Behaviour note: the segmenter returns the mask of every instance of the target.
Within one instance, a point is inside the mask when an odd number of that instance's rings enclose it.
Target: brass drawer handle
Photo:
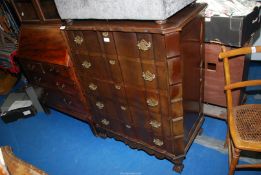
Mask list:
[[[34,70],[36,66],[32,64],[28,64],[27,66],[30,70]]]
[[[148,99],[147,99],[146,103],[147,101],[147,103],[150,107],[154,107],[158,105],[158,101],[156,99],[150,98]]]
[[[111,65],[115,65],[116,63],[116,61],[114,60],[109,60],[109,62]]]
[[[34,81],[38,82],[39,84],[41,82],[42,78],[40,77],[34,76]]]
[[[70,100],[65,99],[67,98],[63,98],[64,103],[68,105],[71,105],[72,103],[72,101]]]
[[[106,119],[102,119],[101,122],[103,125],[108,126],[110,123],[111,122]]]
[[[64,83],[60,84],[59,82],[56,82],[56,86],[60,89],[64,89],[65,88],[65,84]]]
[[[83,38],[81,36],[77,35],[74,39],[74,42],[79,45],[81,45],[83,42]]]
[[[155,78],[155,74],[154,74],[149,71],[145,71],[147,72],[143,72],[142,77],[143,77],[145,81],[153,81]]]
[[[139,40],[137,46],[139,50],[146,51],[150,49],[151,47],[151,43],[146,41],[143,39],[140,41]]]
[[[119,107],[122,109],[120,110],[126,111],[128,109],[124,106]]]
[[[97,89],[97,85],[96,85],[92,83],[89,84],[89,89],[92,89],[90,90],[95,91]]]
[[[103,37],[108,37],[109,35],[109,33],[107,32],[102,32]]]
[[[153,143],[158,146],[163,146],[163,144],[164,144],[162,140],[158,139],[153,139]]]
[[[100,102],[96,102],[96,106],[100,109],[102,110],[104,108],[104,104]]]
[[[129,125],[125,125],[126,128],[130,129],[132,127]]]
[[[115,89],[120,90],[121,88],[121,86],[119,85],[115,85]]]
[[[152,120],[152,122],[151,120],[149,124],[153,127],[156,128],[159,128],[161,125],[161,123],[155,120]]]
[[[85,60],[82,64],[82,65],[84,68],[89,69],[91,67],[91,63],[90,62]]]

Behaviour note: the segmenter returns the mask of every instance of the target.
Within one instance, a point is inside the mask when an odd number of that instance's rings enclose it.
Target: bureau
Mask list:
[[[18,50],[17,57],[25,75],[28,79],[29,83],[35,86],[42,88],[43,90],[41,101],[46,105],[85,121],[90,121],[88,105],[80,86],[77,78],[69,55],[68,50],[63,34],[60,30],[60,25],[27,25],[23,24],[20,29],[19,45]]]
[[[124,142],[131,147],[143,150],[160,158],[166,158],[173,162],[175,171],[181,172],[183,168],[183,160],[193,140],[200,129],[203,119],[202,107],[204,79],[203,75],[204,53],[204,21],[201,14],[206,5],[192,4],[165,21],[156,22],[152,21],[113,21],[97,20],[71,21],[63,29],[66,35],[72,61],[81,85],[90,105],[91,118],[96,135],[103,137],[111,137]]]

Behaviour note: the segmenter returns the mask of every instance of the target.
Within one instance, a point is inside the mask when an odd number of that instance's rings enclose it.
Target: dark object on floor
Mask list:
[[[241,47],[245,44],[254,36],[256,40],[257,39],[259,35],[259,31],[255,36],[254,35],[259,28],[260,30],[260,25],[261,21],[259,19],[260,7],[256,7],[251,13],[246,16],[237,16],[227,17],[213,16],[210,18],[206,18],[205,23],[205,40],[206,42],[215,41],[219,41],[224,44],[230,46]]]
[[[27,93],[11,93],[11,95],[10,93],[3,104],[2,103],[1,110],[1,115],[0,115],[2,119],[5,123],[13,122],[19,119],[23,118],[27,118],[31,116],[34,116],[37,112],[32,103],[26,94]]]
[[[10,174],[11,175],[47,175],[45,172],[24,161],[20,159],[14,155],[10,146],[5,146],[0,148],[2,153],[5,164],[5,165],[7,169]]]
[[[240,55],[261,52],[261,46],[254,47],[247,47],[229,51],[225,52],[227,48],[222,47],[223,52],[218,56],[223,59],[224,65],[226,84],[225,88],[226,92],[228,110],[227,115],[229,131],[228,135],[227,140],[229,151],[229,164],[230,162],[229,174],[233,175],[236,168],[261,168],[261,164],[242,164],[238,165],[238,161],[240,156],[241,151],[250,151],[261,152],[261,137],[260,133],[261,123],[261,104],[250,104],[237,106],[233,106],[233,99],[231,93],[232,90],[249,86],[261,86],[261,80],[253,80],[231,83],[229,67],[229,62],[228,58]]]

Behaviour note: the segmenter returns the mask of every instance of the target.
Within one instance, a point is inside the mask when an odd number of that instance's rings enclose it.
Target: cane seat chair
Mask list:
[[[261,152],[261,104],[248,104],[233,106],[232,95],[232,90],[242,88],[249,86],[256,86],[261,85],[261,80],[251,80],[233,83],[231,83],[230,76],[229,63],[229,59],[239,55],[244,55],[252,53],[261,52],[261,46],[254,47],[247,47],[226,51],[226,47],[222,47],[223,52],[219,53],[219,58],[223,59],[225,75],[225,88],[227,100],[227,112],[228,134],[227,141],[228,145],[229,161],[229,175],[233,175],[236,168],[261,168],[261,164],[238,164],[239,159],[241,151],[248,151]]]

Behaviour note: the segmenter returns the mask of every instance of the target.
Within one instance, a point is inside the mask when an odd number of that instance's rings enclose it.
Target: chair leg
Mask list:
[[[236,148],[232,149],[232,154],[229,170],[229,175],[234,175],[234,173],[236,166],[237,166],[240,155],[240,150]]]

